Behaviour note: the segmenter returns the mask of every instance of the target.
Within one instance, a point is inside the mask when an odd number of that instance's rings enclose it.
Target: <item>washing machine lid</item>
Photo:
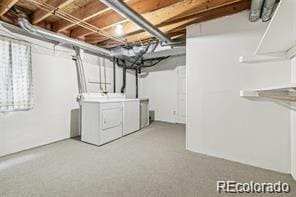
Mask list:
[[[110,101],[111,102],[124,100],[127,97],[123,94],[119,93],[106,93],[108,94],[100,93],[84,93],[80,95],[80,101],[83,102],[106,102]]]
[[[134,98],[126,98],[122,101],[128,101],[126,102],[133,101],[138,101],[139,103],[140,99]]]

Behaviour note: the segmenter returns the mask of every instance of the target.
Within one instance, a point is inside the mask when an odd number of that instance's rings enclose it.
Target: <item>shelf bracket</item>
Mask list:
[[[292,102],[296,102],[296,96],[286,95],[275,95],[268,93],[263,92],[259,92],[258,95],[260,97],[270,98],[272,99],[283,100]]]

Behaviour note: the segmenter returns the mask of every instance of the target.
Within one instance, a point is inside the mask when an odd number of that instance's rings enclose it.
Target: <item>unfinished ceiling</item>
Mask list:
[[[11,9],[15,5],[27,14],[31,23],[55,32],[62,33],[73,38],[75,38],[106,48],[110,48],[126,44],[141,44],[155,38],[153,36],[119,14],[98,0],[0,0],[0,12],[1,20],[16,24],[15,15]],[[192,24],[236,13],[250,8],[250,0],[125,0],[124,2],[131,8],[141,15],[152,24],[157,27],[174,41],[185,40],[186,26]]]

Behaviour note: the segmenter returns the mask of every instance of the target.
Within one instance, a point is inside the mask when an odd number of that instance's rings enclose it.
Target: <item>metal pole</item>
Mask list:
[[[113,92],[116,93],[116,59],[117,58],[113,57]]]

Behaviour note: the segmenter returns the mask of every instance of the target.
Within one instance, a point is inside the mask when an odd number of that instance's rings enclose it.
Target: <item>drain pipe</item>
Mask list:
[[[27,19],[21,14],[19,14],[18,23],[19,24],[21,28],[34,35],[37,35],[44,38],[61,43],[65,43],[70,45],[73,46],[79,47],[79,48],[96,55],[106,56],[111,57],[109,56],[113,56],[112,52],[109,50],[92,45],[75,39],[73,39],[58,33],[54,33],[50,31],[31,25]]]
[[[138,68],[135,68],[135,72],[136,82],[136,98],[138,98],[138,91],[139,93],[138,84]]]
[[[114,10],[120,14],[133,22],[157,38],[164,43],[169,45],[173,45],[174,43],[173,41],[157,28],[143,17],[132,9],[125,3],[123,1],[113,0],[99,0],[103,3]]]
[[[121,93],[125,93],[126,81],[126,74],[127,68],[126,67],[126,63],[123,59],[123,66],[122,70],[123,74],[123,83],[121,89]]]

